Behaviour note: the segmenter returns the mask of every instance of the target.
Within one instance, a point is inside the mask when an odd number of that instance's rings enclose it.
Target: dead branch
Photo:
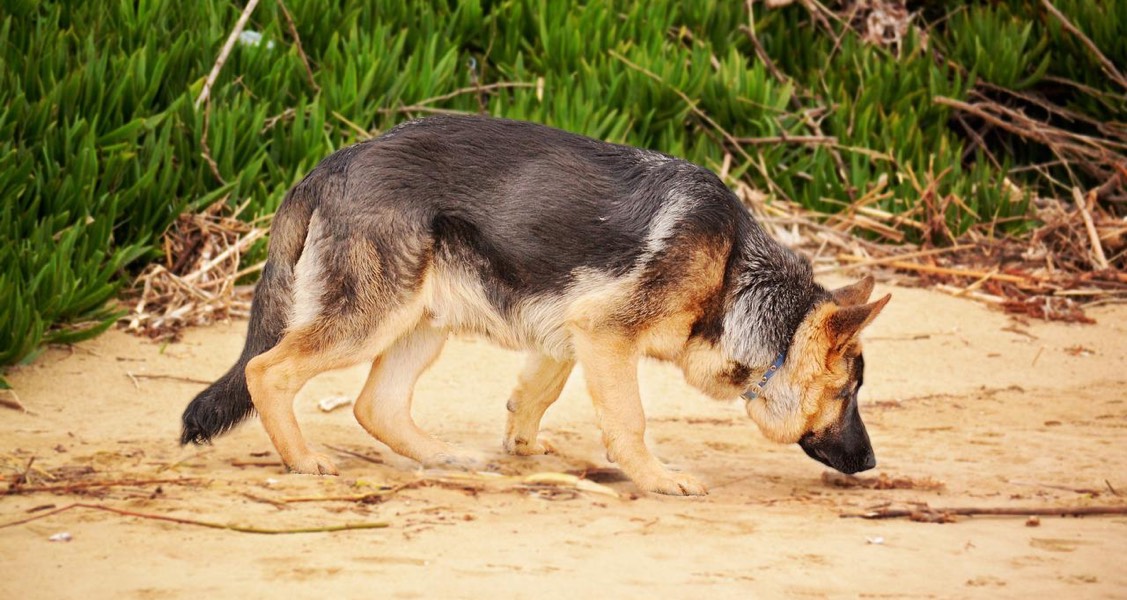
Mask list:
[[[1028,116],[1020,111],[986,99],[972,104],[967,102],[936,95],[933,100],[936,104],[947,106],[974,116],[989,124],[1022,138],[1045,146],[1055,154],[1066,168],[1072,164],[1078,165],[1098,180],[1105,181],[1117,176],[1118,168],[1127,161],[1123,153],[1127,148],[1127,143],[1108,138],[1099,138],[1056,127]],[[972,92],[975,97],[983,97]]]
[[[1103,251],[1102,244],[1098,233],[1094,225],[1088,206],[1094,205],[1096,194],[1094,190],[1089,194],[1088,201],[1085,201],[1079,189],[1074,187],[1072,190],[1073,197],[1078,211],[1080,211],[1091,245],[1093,265],[1099,269],[1107,269],[1109,265],[1108,261]]]
[[[237,212],[227,208],[225,197],[198,214],[181,216],[165,233],[163,242],[167,265],[152,263],[140,275],[125,299],[132,304],[132,311],[121,320],[127,330],[153,338],[175,339],[181,329],[187,325],[204,324],[232,316],[245,316],[249,311],[249,288],[236,287],[236,282],[248,271],[239,269],[243,255],[265,236],[266,227],[256,227],[236,218]],[[175,376],[152,375],[157,378],[171,378]],[[147,375],[133,374],[137,378]]]
[[[630,68],[639,72],[664,86],[680,98],[689,107],[690,111],[710,127],[724,139],[734,151],[738,153],[750,164],[756,167],[767,183],[781,198],[788,198],[785,192],[771,177],[760,153],[758,162],[749,154],[734,136],[713,119],[698,106],[698,102],[690,97],[681,90],[671,85],[655,73],[631,61],[619,52],[610,49],[609,54]]]
[[[490,84],[466,87],[460,88],[451,92],[425,99],[411,105],[379,109],[380,114],[395,114],[415,112],[424,112],[442,114],[471,114],[467,111],[464,111],[431,107],[430,105],[452,99],[459,96],[469,94],[482,94],[503,89],[522,88],[531,88],[536,87],[536,83],[522,82],[498,82]]]
[[[209,380],[166,374],[158,374],[127,373],[131,378],[138,379],[157,379],[177,381],[188,383],[210,385],[213,381]]]
[[[1042,0],[1042,3],[1049,12],[1061,23],[1062,27],[1078,38],[1089,50],[1096,58],[1108,75],[1121,86],[1127,89],[1127,79],[1116,68],[1113,62],[1108,59],[1099,49],[1092,40],[1081,31],[1063,14],[1054,6],[1050,0]]]
[[[860,518],[872,520],[883,519],[908,518],[915,521],[932,522],[948,522],[952,516],[977,516],[981,515],[998,516],[1075,516],[1122,515],[1127,514],[1127,506],[1040,507],[967,507],[933,508],[923,506],[915,509],[897,509],[885,508],[862,513],[850,513],[840,514],[841,518]]]
[[[961,277],[994,279],[1005,282],[1028,285],[1033,276],[1019,276],[986,272],[977,270],[950,268],[909,262],[901,260],[890,260],[881,264],[894,268],[933,274],[948,275]],[[838,259],[844,261],[856,261],[864,259],[851,255],[839,255]]]
[[[29,486],[13,483],[2,493],[6,495],[13,495],[29,493],[70,493],[83,490],[102,488],[140,486],[158,484],[186,485],[198,483],[199,479],[189,478],[151,479],[77,482],[58,485]]]
[[[197,109],[209,99],[212,88],[233,47],[259,1],[260,0],[248,0],[248,1],[234,27],[230,33],[213,66],[195,103]]]
[[[794,144],[799,145],[803,144],[818,145],[835,145],[838,141],[836,137],[821,135],[786,135],[785,133],[777,136],[749,137],[741,137],[735,138],[739,143],[751,145],[786,144]]]
[[[390,524],[386,522],[355,523],[331,526],[285,529],[263,528],[233,524],[227,524],[131,511],[101,505],[81,503],[75,503],[31,517],[7,523],[0,524],[0,529],[23,524],[59,514],[63,512],[78,508],[82,508],[113,513],[120,515],[144,519],[170,522],[179,524],[234,531],[243,533],[264,534],[268,535],[343,531],[365,529],[386,528]]]
[[[748,37],[754,48],[757,56],[776,80],[782,83],[787,83],[788,79],[778,68],[760,43],[755,30],[754,0],[745,0],[745,7],[748,14],[748,25],[740,27]]]
[[[284,463],[277,461],[248,461],[232,460],[229,464],[236,467],[283,467]]]
[[[923,257],[957,253],[967,249],[976,248],[978,244],[960,244],[954,246],[928,249],[876,258],[854,257],[850,258],[838,257],[848,262],[857,261],[850,264],[838,265],[817,270],[818,274],[822,273],[884,265],[912,258],[919,258]]]
[[[4,389],[0,391],[0,406],[16,410],[26,413],[29,412],[21,402],[14,389]]]
[[[300,58],[304,66],[308,80],[315,93],[319,94],[321,90],[320,86],[316,83],[309,59],[305,52],[294,21],[283,0],[276,0],[277,4],[281,11],[286,22],[290,33],[295,43]]]
[[[385,464],[383,460],[378,457],[373,457],[357,452],[331,445],[327,445],[325,446],[337,452],[360,459],[373,464]]]
[[[211,103],[210,97],[206,100],[204,110],[202,131],[200,139],[201,155],[207,163],[212,174],[221,185],[226,185],[226,180],[222,177],[217,164],[212,155],[208,141],[208,137],[210,122]]]

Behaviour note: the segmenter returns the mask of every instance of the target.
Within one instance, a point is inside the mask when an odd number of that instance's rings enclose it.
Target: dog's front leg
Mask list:
[[[609,455],[613,458],[638,487],[645,491],[674,495],[703,495],[707,493],[706,487],[691,475],[669,471],[650,452],[644,442],[645,418],[640,397],[637,376],[638,356],[632,341],[624,336],[608,333],[577,330],[573,334],[576,356],[583,369]]]

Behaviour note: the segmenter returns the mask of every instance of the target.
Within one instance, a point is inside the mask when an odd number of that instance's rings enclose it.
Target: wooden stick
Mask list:
[[[691,98],[683,91],[670,84],[655,73],[631,61],[621,53],[611,50],[607,53],[628,67],[641,73],[664,86],[680,98],[687,105],[691,112],[707,124],[729,144],[749,163],[756,167],[768,184],[781,198],[790,199],[782,188],[771,178],[768,170],[762,160],[762,154],[759,154],[760,161],[756,161],[743,147],[734,136],[713,119],[698,106],[698,101]]]
[[[1029,284],[1032,276],[1026,277],[1004,274],[993,274],[985,271],[951,268],[920,264],[896,259],[880,263],[894,268],[934,274],[947,275],[974,278],[981,278],[989,276],[990,279],[1018,284]],[[838,254],[838,260],[855,262],[867,260],[853,255]]]
[[[963,244],[941,248],[936,248],[918,251],[897,255],[871,259],[863,257],[851,255],[839,255],[839,260],[844,256],[852,256],[854,257],[846,260],[855,260],[860,261],[850,265],[840,265],[819,270],[820,273],[882,265],[910,258],[916,258],[956,252],[967,249],[974,248],[976,244]]]
[[[361,139],[367,140],[373,137],[372,133],[364,129],[359,125],[350,120],[346,117],[333,109],[330,114],[350,128],[351,130],[359,135]]]
[[[373,464],[377,464],[381,465],[385,464],[383,460],[377,457],[371,457],[358,452],[356,452],[343,448],[330,445],[325,446],[337,452],[357,458]]]
[[[843,518],[889,519],[922,516],[926,517],[931,516],[956,515],[961,516],[989,515],[1000,516],[1081,516],[1104,515],[1127,515],[1127,506],[1083,506],[1081,507],[968,507],[934,508],[923,507],[915,509],[883,509],[862,513],[850,513],[839,515]]]
[[[236,467],[283,467],[284,463],[277,461],[246,461],[232,460],[229,464]]]
[[[23,405],[15,391],[11,389],[0,390],[0,406],[2,406],[23,412],[29,412],[24,405]]]
[[[155,373],[157,374],[127,373],[131,378],[140,379],[160,379],[178,381],[188,383],[210,385],[214,381],[175,375]]]
[[[335,501],[354,502],[371,503],[382,502],[384,498],[391,495],[395,490],[389,490],[385,491],[372,492],[361,494],[338,496],[313,496],[291,497],[282,499],[281,502],[286,503],[317,502],[331,502]]]
[[[754,0],[746,0],[745,5],[748,15],[748,25],[742,28],[751,42],[759,59],[777,80],[785,84],[789,83],[788,79],[777,67],[763,47],[758,39],[755,28]]]
[[[974,300],[995,305],[1002,305],[1008,300],[1000,296],[953,286],[945,284],[938,284],[933,289],[950,295]]]
[[[236,243],[228,247],[218,255],[203,265],[200,266],[196,271],[181,278],[183,282],[188,283],[192,282],[201,277],[206,273],[229,258],[232,254],[236,254],[249,247],[260,238],[266,236],[267,230],[257,228],[252,230],[245,235],[240,237]]]
[[[481,93],[500,89],[517,88],[529,88],[536,87],[535,83],[521,82],[499,82],[491,84],[478,86],[464,87],[445,94],[425,99],[411,105],[392,108],[382,108],[378,110],[382,114],[393,114],[413,112],[425,112],[441,114],[473,114],[466,111],[429,107],[428,105],[451,99],[458,96],[471,93]]]
[[[30,522],[77,508],[83,508],[102,511],[144,519],[163,521],[186,525],[191,525],[216,529],[222,529],[245,533],[264,534],[286,534],[341,531],[362,529],[385,528],[390,524],[386,522],[376,522],[347,524],[332,526],[283,529],[262,528],[232,524],[226,524],[129,511],[101,505],[79,503],[75,503],[64,507],[28,518],[6,523],[0,525],[0,529]]]
[[[1082,32],[1064,15],[1054,6],[1050,0],[1042,0],[1042,3],[1049,12],[1060,21],[1062,27],[1080,39],[1083,44],[1092,52],[1110,77],[1123,87],[1127,89],[1127,79],[1116,68],[1113,62],[1108,59],[1099,49],[1091,39]]]
[[[303,48],[302,43],[297,31],[295,23],[283,0],[276,0],[278,7],[280,8],[289,30],[293,38],[301,60],[303,64],[310,84],[316,93],[320,93],[321,89],[314,79],[314,75],[308,58]]]
[[[169,479],[160,479],[78,482],[66,484],[45,486],[36,486],[10,485],[3,493],[7,495],[41,492],[66,492],[84,489],[127,486],[135,486],[157,484],[182,484],[197,483],[199,479],[189,478],[179,478]]]
[[[837,144],[837,138],[831,136],[817,135],[783,135],[774,136],[752,137],[739,137],[735,138],[738,142],[751,145],[772,144],[786,143],[791,144],[810,144],[814,145],[825,144]]]
[[[1078,494],[1097,495],[1101,494],[1102,490],[1087,488],[1076,488],[1063,485],[1037,482],[1018,481],[1012,480],[1006,482],[1013,485],[1033,487],[1040,487],[1072,492]]]
[[[1109,264],[1103,250],[1101,241],[1091,216],[1087,207],[1087,203],[1083,197],[1079,189],[1074,187],[1072,193],[1077,208],[1080,212],[1083,221],[1089,238],[1093,255],[1094,266],[1099,269],[1107,269]],[[1095,201],[1094,191],[1089,196],[1089,200]]]
[[[211,104],[209,98],[205,105],[204,112],[203,126],[200,139],[201,151],[201,155],[207,163],[212,174],[221,185],[226,185],[226,181],[222,176],[219,170],[217,162],[213,158],[208,141],[208,137],[210,122],[210,112]],[[188,257],[192,253],[185,253],[182,257]]]
[[[210,96],[211,90],[221,70],[237,40],[259,0],[249,0],[222,48],[205,82],[200,94],[195,101],[195,108],[199,108]]]

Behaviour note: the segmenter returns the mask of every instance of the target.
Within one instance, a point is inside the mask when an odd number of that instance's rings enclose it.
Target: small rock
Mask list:
[[[61,532],[49,536],[48,540],[52,542],[68,542],[72,540],[72,535],[68,532]]]
[[[340,407],[349,405],[353,401],[349,398],[344,396],[334,396],[322,399],[317,403],[320,410],[324,412],[330,412]]]
[[[1025,522],[1026,527],[1037,527],[1041,524],[1040,520],[1038,516],[1029,516]]]

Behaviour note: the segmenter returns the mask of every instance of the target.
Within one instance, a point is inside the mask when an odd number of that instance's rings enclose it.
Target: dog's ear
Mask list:
[[[854,306],[847,306],[834,311],[826,321],[826,327],[836,349],[843,348],[866,326],[876,317],[891,299],[891,294],[887,295],[871,303]]]
[[[868,301],[874,287],[874,279],[870,274],[856,283],[839,288],[831,292],[832,300],[837,304],[844,307],[861,305]]]

